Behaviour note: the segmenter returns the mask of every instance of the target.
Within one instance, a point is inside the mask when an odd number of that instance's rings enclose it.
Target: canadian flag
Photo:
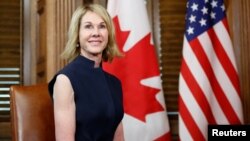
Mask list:
[[[155,49],[152,40],[152,36],[145,3],[145,0],[109,0],[107,8],[112,18],[116,28],[116,40],[121,52],[126,56],[114,59],[112,63],[104,63],[103,68],[116,76],[121,80],[123,89],[123,95],[125,115],[123,119],[124,135],[126,141],[168,141],[171,139],[169,125],[163,93],[158,62]]]

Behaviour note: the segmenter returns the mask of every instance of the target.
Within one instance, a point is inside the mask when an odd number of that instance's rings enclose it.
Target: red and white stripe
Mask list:
[[[180,95],[179,100],[179,110],[180,114],[179,119],[179,132],[180,140],[185,141],[203,141],[207,140],[207,132],[208,124],[243,124],[243,119],[242,106],[240,94],[240,89],[237,68],[236,64],[231,40],[229,35],[227,22],[225,18],[210,29],[189,42],[184,36],[183,53],[183,57],[179,81],[179,91]]]

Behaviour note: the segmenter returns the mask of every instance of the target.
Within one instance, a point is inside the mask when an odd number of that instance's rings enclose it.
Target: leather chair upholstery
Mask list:
[[[10,87],[11,120],[12,132],[12,141],[55,141],[55,130],[54,126],[53,107],[53,103],[50,97],[48,90],[47,84],[36,84],[38,85],[26,86],[14,85]]]

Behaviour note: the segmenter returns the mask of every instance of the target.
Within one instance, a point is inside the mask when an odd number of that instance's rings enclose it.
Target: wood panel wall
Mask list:
[[[250,34],[249,36],[250,30],[250,8],[249,10],[250,5],[250,1],[248,0],[236,0],[238,1],[232,0],[228,0],[229,4],[230,4],[229,7],[231,10],[228,16],[231,18],[231,27],[233,34],[233,43],[236,55],[236,58],[239,70],[240,79],[241,87],[241,91],[243,103],[244,111],[244,119],[246,124],[250,124]]]
[[[20,13],[21,15],[20,6],[20,0],[1,0],[0,5],[0,61],[0,67],[20,67],[21,57],[20,53],[21,49],[21,27],[20,29],[21,24],[20,19],[21,21]]]
[[[170,0],[167,1],[163,0],[159,0],[160,4],[159,10],[160,12],[160,26],[161,42],[160,46],[161,50],[161,56],[160,60],[161,60],[163,87],[164,93],[167,109],[169,113],[170,127],[172,134],[174,140],[177,140],[178,136],[178,82],[182,53],[182,49],[184,33],[185,23],[186,1],[182,1]]]
[[[22,15],[22,0],[1,0],[0,3],[0,83],[0,136],[0,140],[7,141],[11,141],[11,127],[9,122],[10,120],[10,113],[9,106],[10,108],[9,99],[9,86],[13,84],[18,84],[22,82],[22,78],[20,77],[22,73]]]
[[[46,72],[47,66],[46,67],[47,61],[46,52],[47,48],[46,44],[47,30],[46,32],[47,27],[46,23],[47,19],[46,20],[47,15],[46,10],[46,5],[45,0],[38,0],[36,5],[36,24],[38,25],[36,29],[36,35],[33,37],[36,37],[35,50],[36,60],[35,64],[36,64],[35,70],[36,68],[36,78],[35,82],[37,83],[41,83],[46,82],[47,70]]]
[[[9,121],[10,113],[9,106],[10,108],[9,99],[9,89],[10,85],[19,84],[22,82],[22,69],[21,65],[22,59],[22,39],[21,16],[20,16],[22,12],[21,9],[21,1],[19,0],[1,0],[0,5],[0,122],[7,121]]]

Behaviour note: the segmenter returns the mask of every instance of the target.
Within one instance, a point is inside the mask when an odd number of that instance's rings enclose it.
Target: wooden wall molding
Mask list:
[[[243,100],[244,115],[245,123],[249,124],[250,122],[250,70],[250,20],[250,8],[249,10],[250,5],[250,1],[248,0],[240,0],[234,1],[236,0],[230,0],[231,12],[230,18],[232,18],[231,23],[232,28],[233,32],[233,43],[235,51],[237,64],[238,64],[241,87],[242,100]]]

